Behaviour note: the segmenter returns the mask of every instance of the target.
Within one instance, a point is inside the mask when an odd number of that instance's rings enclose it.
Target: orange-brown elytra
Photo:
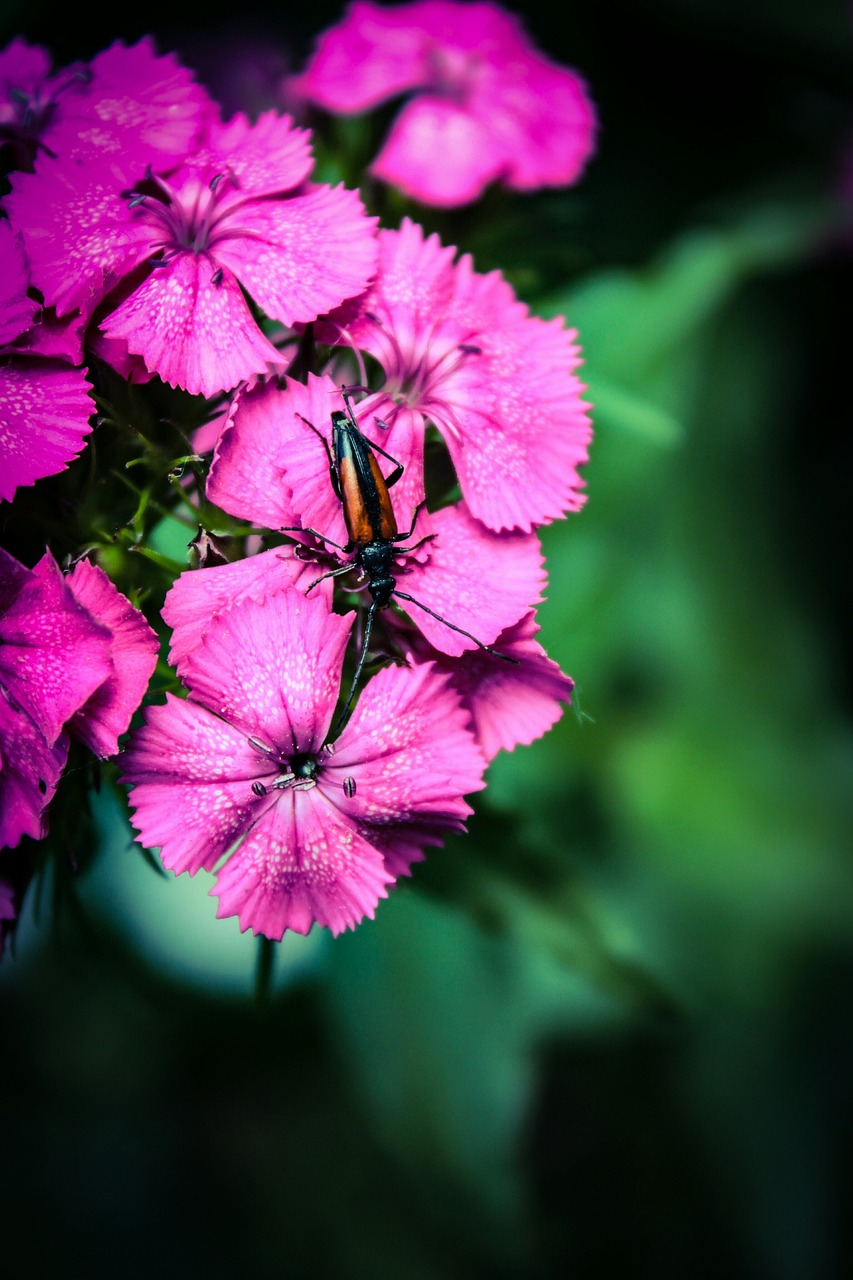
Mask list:
[[[457,626],[410,595],[398,590],[393,572],[395,557],[400,553],[412,552],[436,535],[429,534],[410,547],[398,546],[413,534],[418,517],[425,504],[423,499],[414,509],[410,529],[400,534],[388,491],[403,474],[403,466],[378,445],[370,442],[360,430],[350,403],[351,388],[341,390],[347,412],[332,412],[333,446],[331,450],[325,436],[309,421],[302,419],[322,440],[329,460],[331,482],[341,503],[349,540],[343,547],[312,528],[304,530],[345,554],[356,552],[352,560],[322,575],[309,585],[308,592],[325,579],[342,575],[358,567],[367,580],[371,601],[367,614],[361,649],[347,700],[332,734],[337,737],[347,718],[367,655],[375,612],[388,607],[393,596],[416,605],[449,628],[465,636],[482,650],[517,665],[517,660],[486,645],[469,632]],[[382,475],[374,450],[396,465],[387,478]]]

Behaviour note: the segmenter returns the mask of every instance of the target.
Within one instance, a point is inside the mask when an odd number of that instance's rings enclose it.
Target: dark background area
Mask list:
[[[851,20],[843,5],[649,0],[577,7],[556,30],[544,4],[519,8],[540,47],[584,74],[601,115],[599,150],[578,188],[521,198],[494,191],[470,211],[414,214],[486,269],[500,267],[537,311],[563,314],[581,330],[596,431],[584,513],[544,532],[551,586],[541,617],[543,644],[578,683],[579,708],[539,743],[496,760],[467,835],[438,851],[353,935],[285,943],[265,1002],[251,998],[256,944],[214,917],[204,885],[159,879],[132,847],[119,804],[108,790],[90,818],[73,815],[74,838],[95,852],[78,878],[58,865],[30,901],[15,952],[0,964],[0,1123],[5,1155],[0,1193],[5,1258],[36,1276],[70,1264],[95,1276],[272,1274],[299,1277],[597,1277],[604,1274],[830,1280],[850,1267],[853,1008],[849,527],[851,456],[849,393],[851,230],[841,195],[853,163]],[[59,64],[149,32],[185,60],[232,110],[273,104],[282,70],[295,68],[340,7],[206,6],[203,19],[175,23],[175,7],[156,4],[111,15],[109,29],[86,13],[34,2],[4,7],[2,43],[18,31],[52,49]],[[342,135],[318,121],[318,153],[329,156]]]

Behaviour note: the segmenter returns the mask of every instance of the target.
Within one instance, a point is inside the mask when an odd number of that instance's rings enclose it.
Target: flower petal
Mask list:
[[[385,667],[365,687],[323,773],[323,788],[340,808],[367,827],[418,822],[439,834],[463,829],[464,819],[471,811],[462,796],[483,788],[484,761],[468,727],[468,716],[446,678],[424,664],[411,668]],[[357,785],[353,798],[346,798],[342,781],[351,776]]]
[[[282,792],[219,872],[213,894],[219,898],[218,917],[239,916],[240,927],[279,940],[287,928],[305,935],[316,921],[337,934],[373,914],[379,900],[387,895],[386,886],[393,881],[380,852],[361,835],[356,827],[327,802],[318,787],[310,790]]]
[[[313,166],[308,131],[295,128],[291,119],[270,111],[263,113],[253,125],[244,114],[238,114],[226,123],[216,121],[211,124],[206,143],[194,153],[188,166],[189,170],[201,170],[208,179],[217,173],[226,174],[237,190],[230,199],[237,203],[249,197],[266,196],[291,190],[307,178]]]
[[[289,380],[284,391],[274,383],[262,384],[248,391],[239,392],[218,442],[208,477],[206,492],[208,498],[229,513],[273,529],[300,525],[302,510],[293,504],[287,472],[296,460],[304,455],[317,460],[313,488],[323,495],[329,508],[340,507],[329,484],[324,485],[319,477],[323,469],[328,477],[328,461],[321,444],[297,415],[319,423],[319,430],[326,431],[332,408],[343,407],[339,394],[330,379],[320,379],[309,374],[308,386]]]
[[[184,676],[195,697],[243,731],[287,755],[315,750],[321,745],[328,728],[338,694],[342,662],[353,619],[331,613],[327,602],[290,587],[258,602],[250,598],[212,618],[202,643],[186,655]]]
[[[255,373],[266,372],[267,366],[278,364],[278,352],[261,333],[235,280],[228,271],[213,279],[219,269],[211,257],[184,252],[151,273],[135,292],[103,321],[102,328],[108,337],[126,339],[130,351],[143,357],[147,367],[166,382],[195,394],[211,395],[230,388]]]
[[[54,122],[45,133],[45,141],[55,155],[81,165],[108,160],[121,167],[126,181],[143,176],[149,164],[153,170],[167,169],[183,159],[206,118],[215,116],[216,106],[172,53],[159,57],[149,36],[128,47],[118,41],[96,56],[90,64],[90,76],[62,95]]]
[[[46,809],[54,793],[67,758],[69,743],[67,735],[63,734],[50,746],[26,712],[13,708],[0,688],[0,847],[15,847],[24,835],[37,840],[43,838],[47,831]]]
[[[140,843],[148,847],[159,847],[164,865],[177,872],[211,870],[222,855],[246,832],[269,801],[253,795],[251,782],[275,774],[262,755],[252,749],[244,734],[195,701],[179,699],[168,693],[166,703],[146,708],[144,726],[133,732],[128,748],[122,753],[123,781],[133,788],[130,799]]]
[[[9,343],[30,327],[39,308],[39,304],[27,296],[28,278],[22,250],[18,240],[7,221],[3,218],[0,222],[0,346]]]
[[[429,81],[429,47],[423,33],[411,20],[412,6],[386,9],[360,0],[355,0],[340,23],[321,35],[308,67],[303,74],[288,81],[288,92],[295,98],[303,98],[338,113],[362,113],[382,101]]]
[[[308,322],[339,305],[342,301],[363,291],[376,267],[375,218],[368,218],[357,193],[339,187],[317,186],[288,199],[246,202],[239,211],[252,235],[233,233],[215,244],[216,261],[231,269],[266,314],[286,325]]]
[[[69,722],[69,730],[97,755],[104,758],[118,752],[118,737],[128,729],[131,717],[141,703],[157,660],[158,638],[141,613],[117,589],[103,570],[86,560],[80,560],[66,579],[75,597],[99,623],[108,628],[111,634],[111,674]]]
[[[475,642],[453,630],[453,625],[469,632],[484,644],[493,644],[500,632],[519,620],[531,607],[540,602],[545,583],[544,560],[536,534],[494,533],[474,519],[462,503],[431,514],[431,526],[437,537],[430,544],[430,560],[424,565],[413,564],[406,567],[406,576],[398,578],[398,594],[401,590],[445,618],[444,624],[401,598],[400,604],[436,649],[456,656],[476,647]]]
[[[441,668],[449,671],[452,682],[472,716],[476,738],[487,760],[491,761],[500,750],[512,751],[517,745],[528,745],[547,731],[562,717],[564,704],[569,704],[574,684],[533,638],[539,629],[532,612],[499,637],[495,644],[501,652],[517,659],[519,665],[497,662],[477,651],[466,654],[452,666],[440,659]]]
[[[218,614],[247,600],[261,601],[268,595],[279,592],[288,585],[305,589],[316,575],[316,566],[299,560],[285,548],[275,548],[233,563],[185,571],[174,582],[167,594],[161,616],[173,630],[170,651],[170,660],[182,676],[186,668],[186,656],[201,643],[212,621]],[[326,582],[316,589],[331,607],[331,582]]]
[[[82,370],[23,361],[0,366],[0,500],[10,500],[18,489],[66,469],[69,462],[82,450],[85,438],[91,430],[90,417],[95,407],[88,393],[91,388]]]
[[[501,176],[504,167],[502,155],[495,147],[488,125],[477,119],[464,107],[446,99],[423,95],[406,104],[397,117],[379,154],[369,167],[373,175],[422,203],[447,208],[459,206],[476,200],[489,182]]]
[[[0,679],[15,702],[28,713],[51,746],[55,743],[63,726],[111,674],[110,635],[76,600],[49,552],[22,583],[19,564],[0,550],[0,597],[9,598],[8,585],[13,578],[16,592],[0,620]]]
[[[47,306],[54,306],[60,316],[79,308],[87,317],[121,278],[146,259],[154,250],[151,226],[134,217],[121,193],[128,181],[122,168],[107,161],[81,166],[42,157],[34,174],[18,173],[13,176],[13,190],[6,200],[11,224],[22,234],[34,284],[42,291]]]

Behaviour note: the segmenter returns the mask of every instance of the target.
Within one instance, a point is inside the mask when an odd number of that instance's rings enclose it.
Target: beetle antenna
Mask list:
[[[502,653],[480,641],[472,634],[450,622],[445,618],[428,607],[409,594],[395,590],[393,596],[409,601],[442,623],[450,629],[469,638],[482,650],[496,657],[520,666],[519,660]]]

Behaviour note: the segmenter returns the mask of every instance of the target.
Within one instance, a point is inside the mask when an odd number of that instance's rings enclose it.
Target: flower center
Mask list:
[[[141,208],[145,215],[162,225],[165,235],[161,247],[165,251],[166,259],[178,252],[185,251],[200,254],[211,248],[219,236],[227,211],[221,208],[222,199],[229,189],[238,185],[235,177],[229,173],[219,173],[207,184],[195,178],[185,183],[179,191],[165,179],[149,171],[145,180],[127,194],[130,208]]]
[[[262,756],[279,769],[279,776],[272,782],[254,781],[251,788],[256,797],[263,797],[273,790],[309,790],[316,786],[320,763],[316,754],[309,752],[299,752],[288,756],[252,736],[249,740],[250,746]]]

